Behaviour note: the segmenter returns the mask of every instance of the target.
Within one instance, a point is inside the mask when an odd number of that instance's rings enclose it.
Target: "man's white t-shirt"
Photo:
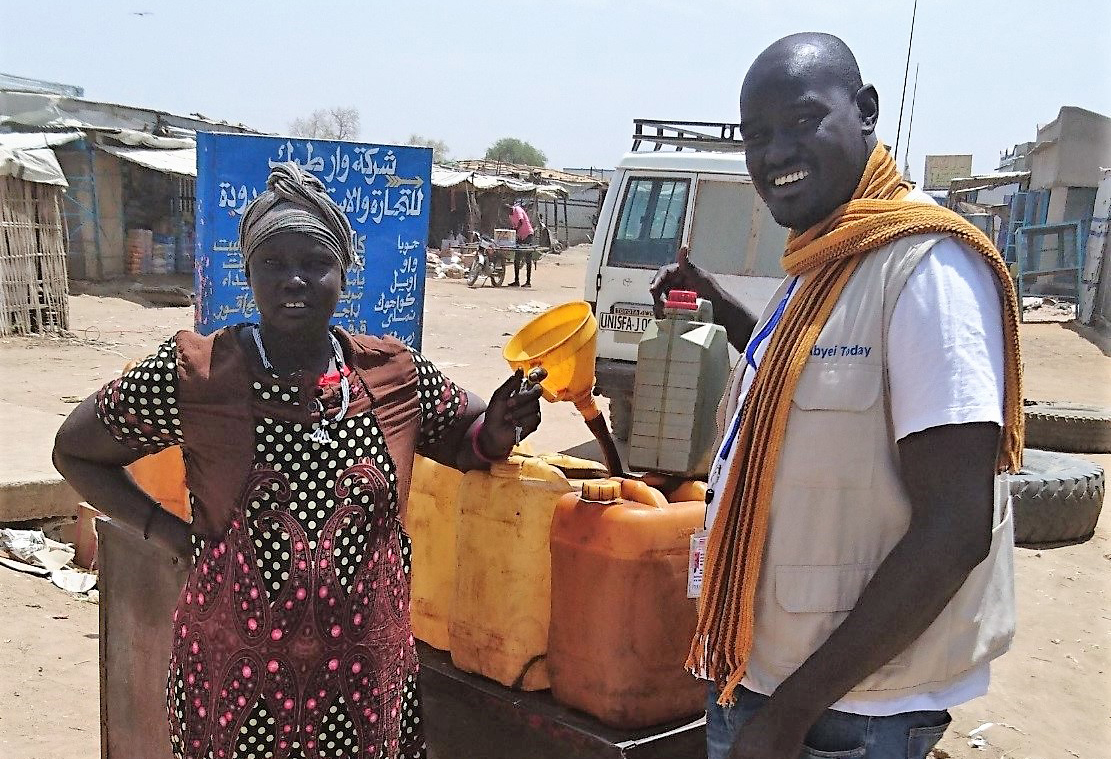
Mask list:
[[[913,271],[896,304],[887,336],[887,357],[892,419],[896,439],[937,426],[977,422],[992,422],[1002,425],[1004,361],[1001,302],[996,277],[982,255],[948,238],[937,242]],[[872,716],[884,716],[911,711],[947,709],[987,693],[990,667],[986,662],[933,692],[880,701],[843,699],[832,706],[833,710]],[[720,491],[712,481],[709,486],[719,494],[707,507],[706,525],[711,526],[719,508]],[[752,354],[758,368],[770,340],[764,339]],[[716,472],[728,472],[737,449],[735,445]],[[749,389],[755,373],[750,367],[742,381],[742,399]],[[746,677],[744,687],[756,690]]]

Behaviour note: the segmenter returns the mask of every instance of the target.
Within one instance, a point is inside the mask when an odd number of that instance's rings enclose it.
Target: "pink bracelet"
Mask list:
[[[492,464],[503,459],[493,459],[489,457],[482,451],[478,442],[478,437],[484,424],[484,419],[480,417],[471,426],[470,434],[472,449],[475,456],[482,462],[486,464]]]

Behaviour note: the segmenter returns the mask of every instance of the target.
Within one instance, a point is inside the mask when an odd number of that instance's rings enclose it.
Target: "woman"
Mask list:
[[[168,687],[168,710],[172,745],[177,759],[412,757],[425,755],[416,680],[417,664],[409,622],[409,541],[400,524],[416,451],[463,471],[486,467],[539,425],[539,388],[524,389],[519,372],[494,393],[488,406],[447,379],[429,362],[394,339],[354,336],[329,325],[354,257],[352,227],[318,180],[291,164],[274,166],[266,191],[247,208],[239,228],[245,270],[259,311],[259,324],[239,324],[205,338],[185,330],[161,345],[157,352],[83,402],[60,427],[53,456],[58,469],[89,502],[176,555],[192,557],[193,569],[177,603]],[[136,486],[123,467],[138,457],[175,444],[183,446],[194,519],[189,525],[173,517]]]

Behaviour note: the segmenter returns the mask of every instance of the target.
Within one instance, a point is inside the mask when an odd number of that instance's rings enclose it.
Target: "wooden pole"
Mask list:
[[[567,195],[563,195],[564,221],[564,229],[565,233],[564,236],[565,244],[569,245],[570,236],[569,215],[567,201]]]

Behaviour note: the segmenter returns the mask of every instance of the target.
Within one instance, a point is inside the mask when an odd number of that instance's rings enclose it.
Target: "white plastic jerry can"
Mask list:
[[[639,342],[634,384],[629,456],[629,465],[632,470],[662,472],[688,478],[705,477],[715,451],[717,407],[724,394],[730,368],[727,336],[724,327],[714,324],[711,304],[690,291],[673,290],[667,295],[664,318],[651,321]]]

